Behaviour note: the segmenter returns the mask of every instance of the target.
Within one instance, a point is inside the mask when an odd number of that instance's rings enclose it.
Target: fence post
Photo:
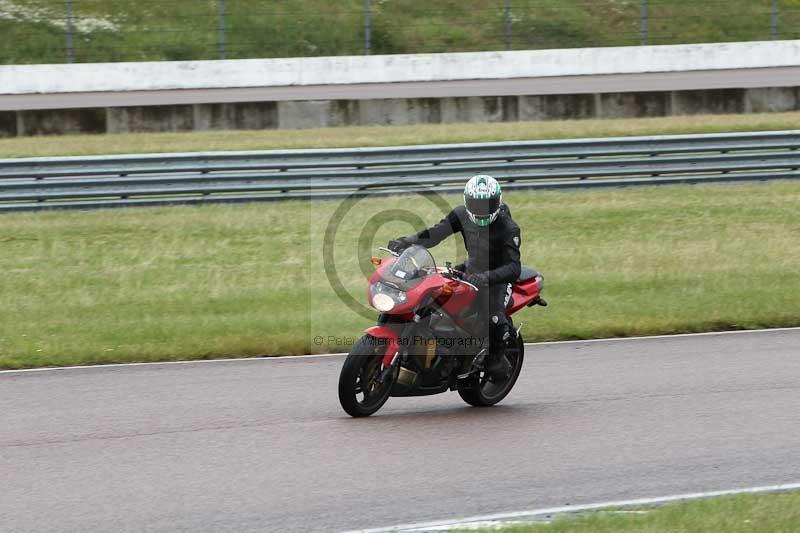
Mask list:
[[[504,9],[504,36],[505,50],[510,50],[511,48],[512,27],[511,26],[511,0],[505,0]]]
[[[218,0],[218,33],[219,49],[220,59],[226,59],[226,15],[225,0]]]
[[[73,34],[74,30],[73,23],[73,0],[65,0],[66,30],[66,38],[67,60],[68,63],[74,63],[74,53]]]
[[[772,0],[771,21],[771,40],[777,40],[778,36],[779,14],[779,0]]]
[[[371,34],[372,28],[371,5],[371,0],[365,0],[364,9],[364,50],[365,55],[370,55],[371,51]]]
[[[640,0],[639,34],[640,40],[640,45],[647,45],[649,37],[648,33],[649,11],[649,5],[648,0]]]

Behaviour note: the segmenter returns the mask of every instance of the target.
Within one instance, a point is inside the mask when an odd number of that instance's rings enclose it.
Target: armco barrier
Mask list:
[[[487,172],[498,178],[505,188],[575,188],[800,178],[800,130],[775,132],[538,141],[377,148],[133,155],[116,156],[0,159],[0,211],[32,210],[51,208],[84,208],[277,200],[345,198],[351,196],[398,194],[413,192],[456,192],[470,175]]]

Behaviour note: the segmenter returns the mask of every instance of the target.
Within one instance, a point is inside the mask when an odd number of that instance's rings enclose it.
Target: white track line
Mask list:
[[[784,328],[773,328],[750,330],[732,330],[728,331],[688,333],[643,336],[625,337],[615,337],[592,339],[560,341],[550,341],[530,343],[525,343],[526,346],[561,345],[564,344],[576,344],[606,342],[637,340],[645,340],[671,338],[710,336],[761,333],[769,332],[792,331],[800,331],[800,327],[788,327]]]
[[[484,515],[455,519],[415,523],[380,528],[355,530],[346,533],[371,533],[445,531],[460,528],[468,527],[477,523],[495,522],[518,519],[534,519],[557,514],[596,510],[607,508],[658,504],[730,495],[763,493],[796,490],[800,489],[800,483],[790,483],[786,484],[682,494],[651,498],[645,498],[578,505],[571,505],[549,508]]]
[[[201,364],[235,362],[262,362],[275,360],[319,358],[334,357],[346,355],[346,353],[333,353],[331,354],[320,354],[285,356],[272,356],[240,358],[151,362],[125,363],[51,367],[11,370],[0,370],[0,374],[32,372],[62,371],[66,370],[111,368],[137,366],[172,365]],[[745,330],[659,335],[632,337],[616,337],[595,339],[525,343],[526,346],[541,346],[633,341],[690,337],[765,333],[785,331],[800,331],[800,327],[789,327],[787,328],[778,328],[751,330]]]
[[[145,366],[174,365],[204,364],[211,363],[242,362],[261,362],[273,360],[323,358],[348,355],[345,353],[333,353],[331,354],[318,354],[286,356],[271,356],[240,358],[231,358],[200,360],[165,361],[159,362],[142,362],[86,365],[82,365],[59,367],[50,367],[12,370],[0,370],[0,374],[13,373],[58,371],[84,369],[98,369],[124,367]]]

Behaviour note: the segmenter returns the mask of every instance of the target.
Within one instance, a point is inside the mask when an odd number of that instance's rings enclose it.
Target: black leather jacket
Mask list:
[[[465,206],[459,205],[437,224],[405,239],[412,244],[419,244],[429,248],[435,246],[447,237],[457,232],[462,234],[468,257],[465,266],[467,273],[487,273],[488,284],[512,283],[519,277],[521,269],[520,258],[520,228],[513,220],[507,206],[503,204],[496,220],[488,226],[481,227],[473,223],[469,218]]]

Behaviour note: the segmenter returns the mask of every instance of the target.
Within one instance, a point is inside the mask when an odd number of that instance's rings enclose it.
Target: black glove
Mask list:
[[[393,252],[400,254],[407,248],[411,245],[406,238],[402,237],[397,239],[389,241],[387,248]]]
[[[488,276],[484,273],[478,273],[474,274],[470,274],[466,275],[464,279],[471,284],[479,287],[483,286],[488,285]]]

